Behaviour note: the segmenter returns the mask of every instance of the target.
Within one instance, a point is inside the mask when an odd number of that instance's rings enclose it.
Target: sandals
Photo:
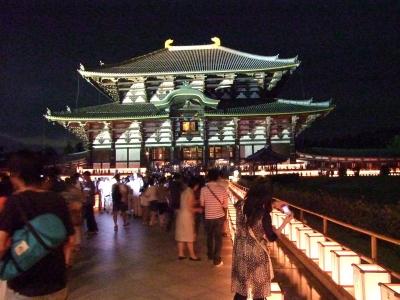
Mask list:
[[[201,258],[199,257],[194,257],[196,258],[189,257],[189,260],[194,261],[201,261]]]

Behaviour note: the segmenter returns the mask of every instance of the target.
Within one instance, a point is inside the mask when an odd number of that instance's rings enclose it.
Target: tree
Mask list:
[[[392,139],[390,143],[388,144],[387,148],[394,151],[394,152],[399,153],[400,153],[400,135],[395,135]]]
[[[69,140],[68,142],[64,149],[64,154],[69,154],[74,152],[74,149]]]
[[[343,177],[347,176],[347,170],[346,166],[342,165],[341,164],[338,170],[338,175],[339,177]]]
[[[383,164],[382,166],[381,164],[380,171],[379,175],[382,176],[388,176],[390,172],[390,169],[388,165],[387,164]]]
[[[75,146],[75,152],[81,152],[85,151],[84,147],[82,142],[78,142]]]
[[[59,157],[57,152],[53,147],[49,146],[44,146],[46,147],[42,150],[42,154],[47,165],[55,165],[57,162]]]

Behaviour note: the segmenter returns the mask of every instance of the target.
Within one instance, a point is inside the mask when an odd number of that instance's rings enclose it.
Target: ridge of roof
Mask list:
[[[290,58],[280,59],[279,55],[269,56],[264,56],[245,52],[214,44],[208,44],[204,45],[198,45],[170,46],[167,48],[163,48],[141,55],[112,64],[104,64],[102,61],[99,68],[91,68],[87,71],[81,64],[81,68],[77,70],[82,76],[92,76],[97,73],[103,73],[108,74],[107,70],[121,67],[155,56],[164,52],[194,51],[201,50],[217,50],[232,54],[237,56],[260,61],[269,62],[283,63],[299,65],[300,63],[297,56]],[[109,73],[112,74],[116,71]]]
[[[248,53],[248,52],[241,51],[226,47],[222,46],[217,46],[214,44],[206,44],[204,45],[190,45],[176,46],[172,46],[168,48],[165,48],[169,51],[175,51],[196,50],[200,50],[217,49],[234,54],[241,56],[244,56],[249,58],[262,60],[269,61],[273,61],[280,60],[278,61],[296,62],[297,58],[297,56],[293,57],[294,58],[283,59],[279,59],[279,54],[271,56],[266,56]]]

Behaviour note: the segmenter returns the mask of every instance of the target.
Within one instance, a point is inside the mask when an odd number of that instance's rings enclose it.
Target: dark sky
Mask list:
[[[302,63],[286,84],[280,96],[295,99],[312,97],[322,100],[332,98],[337,106],[335,111],[305,132],[303,139],[309,142],[330,144],[338,142],[335,137],[368,138],[372,145],[375,138],[383,132],[400,132],[400,1],[338,1],[268,0],[226,1],[160,1],[147,0],[139,1],[3,1],[0,13],[0,68],[1,83],[0,87],[1,103],[0,143],[8,149],[14,143],[62,145],[70,137],[60,126],[47,123],[42,116],[48,107],[52,110],[65,109],[65,104],[75,108],[78,88],[78,74],[76,70],[81,62],[86,66],[97,66],[100,60],[106,63],[114,63],[162,48],[167,38],[174,38],[174,45],[209,44],[212,36],[219,36],[224,46],[247,52],[264,55],[274,55],[279,53],[281,58],[298,56]],[[106,102],[105,98],[83,79],[79,77],[79,90],[78,105],[83,106]]]

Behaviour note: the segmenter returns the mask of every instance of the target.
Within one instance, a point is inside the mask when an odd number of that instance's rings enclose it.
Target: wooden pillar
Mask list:
[[[170,163],[173,164],[174,164],[178,161],[177,152],[176,142],[177,138],[177,129],[176,131],[177,122],[176,118],[171,118],[171,140],[170,159]]]
[[[116,142],[115,138],[111,137],[111,141],[110,156],[110,168],[116,168],[116,151],[115,142]]]
[[[110,154],[110,168],[115,168],[116,166],[116,146],[115,148],[116,138],[114,132],[113,127],[111,123],[105,123],[105,127],[108,129],[111,141]]]
[[[267,117],[266,118],[265,134],[266,138],[266,145],[270,147],[271,145],[271,130],[272,118],[269,116]]]
[[[140,139],[141,143],[140,152],[140,167],[143,168],[147,168],[148,166],[148,160],[146,154],[145,144],[146,136],[145,131],[143,126],[143,122],[141,122],[139,123]]]
[[[290,154],[290,163],[296,163],[296,154],[295,141],[296,127],[299,117],[295,115],[293,115],[291,119],[290,136],[290,143],[289,148]]]
[[[209,163],[209,123],[207,119],[203,119],[203,140],[204,144],[203,151],[203,165],[206,169],[208,167]]]
[[[88,159],[88,166],[86,167],[91,168],[93,168],[93,156],[94,158],[93,150],[94,152],[93,147],[93,139],[91,138],[89,138],[88,145],[89,156]]]
[[[235,118],[233,119],[234,123],[234,132],[235,136],[234,137],[234,162],[237,167],[240,163],[240,129],[239,118]]]

